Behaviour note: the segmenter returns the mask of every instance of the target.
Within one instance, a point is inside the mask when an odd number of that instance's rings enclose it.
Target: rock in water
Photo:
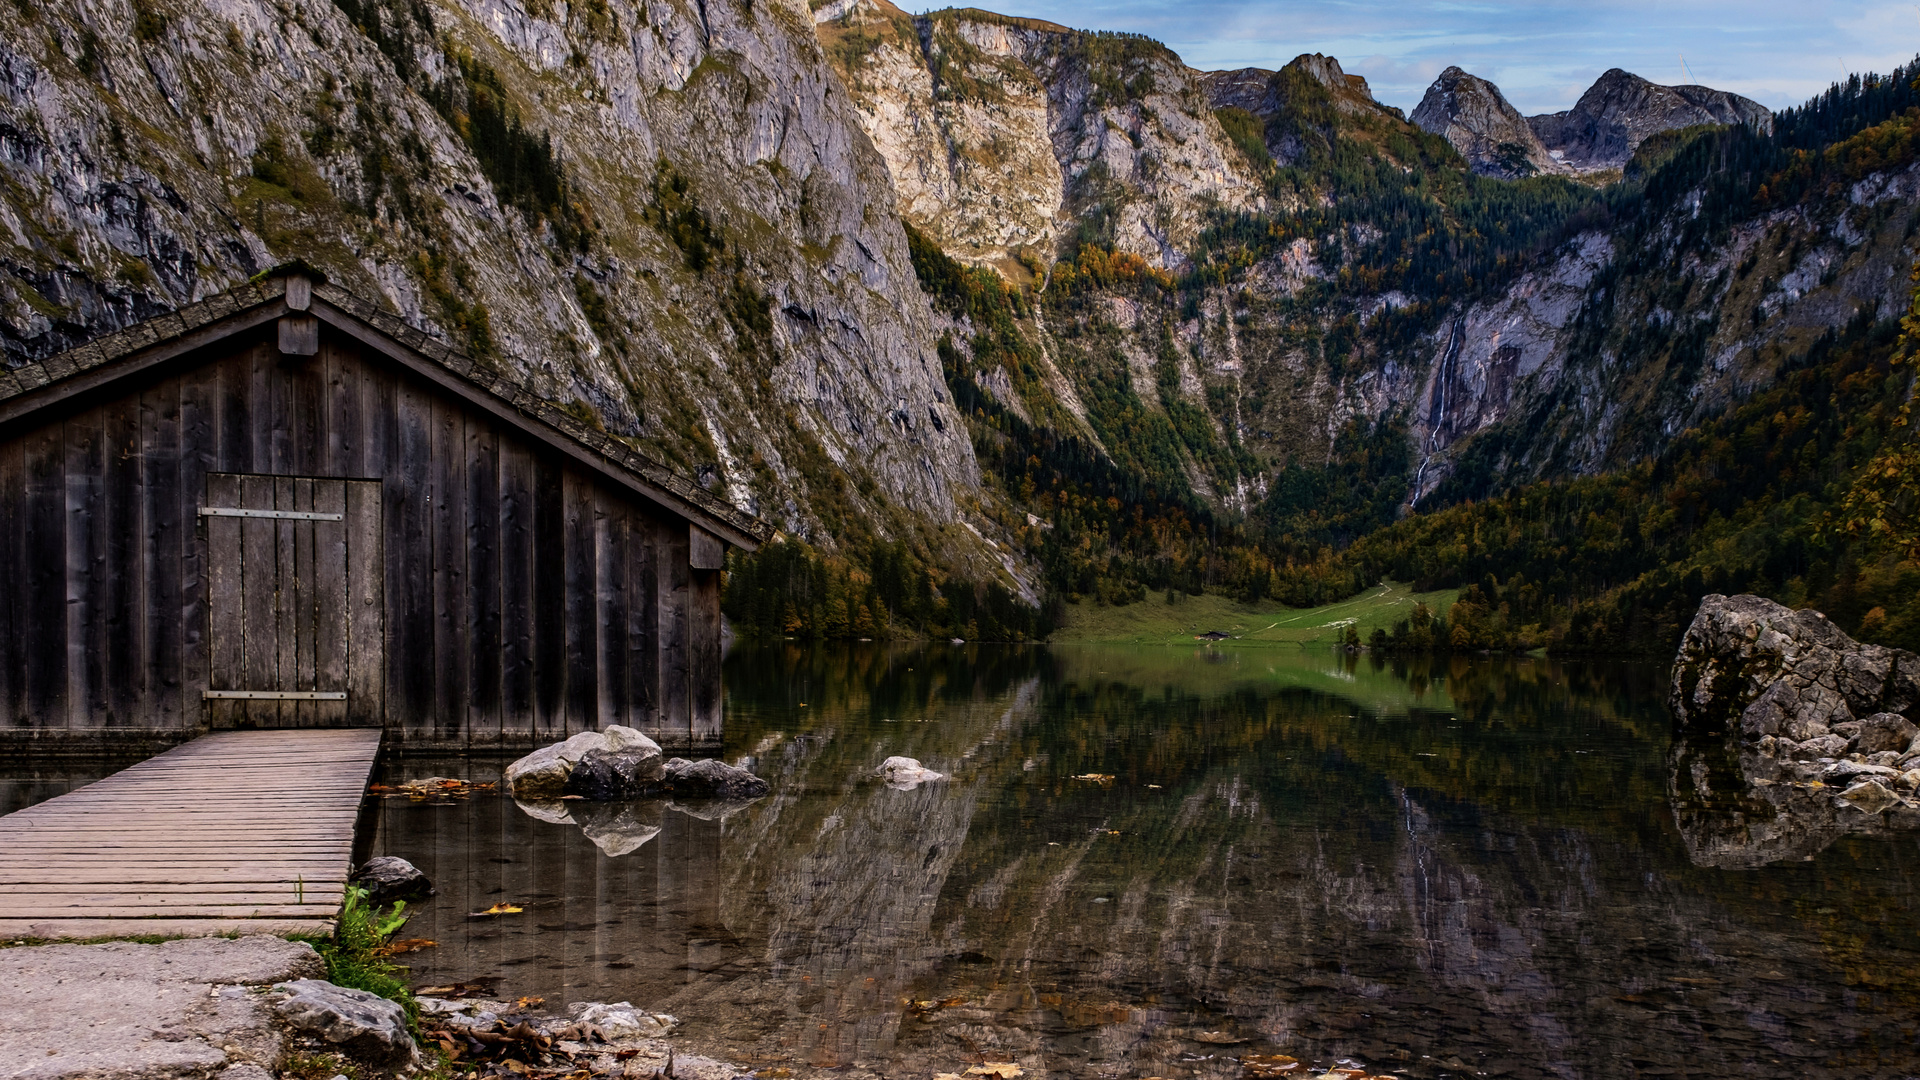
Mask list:
[[[661,748],[641,734],[637,740],[626,742],[618,748],[594,749],[582,756],[569,775],[564,786],[564,793],[598,801],[634,798],[644,794],[664,776],[664,763]]]
[[[1892,751],[1904,756],[1915,749],[1915,737],[1920,734],[1920,728],[1898,713],[1880,712],[1855,721],[1838,723],[1833,726],[1833,733],[1851,740],[1851,752],[1871,754]]]
[[[408,1031],[404,1009],[397,1003],[362,990],[346,988],[321,980],[303,979],[274,985],[273,990],[286,996],[276,1004],[276,1012],[295,1030],[319,1037],[353,1056],[376,1062],[411,1062],[415,1046]]]
[[[570,1003],[575,1022],[593,1025],[602,1030],[611,1039],[631,1038],[661,1038],[671,1033],[680,1021],[670,1014],[654,1014],[634,1007],[629,1001],[613,1003]]]
[[[689,760],[676,758],[667,762],[661,783],[666,792],[678,798],[752,799],[766,795],[770,789],[768,782],[746,770],[714,759]]]
[[[1698,730],[1737,730],[1749,742],[1773,735],[1801,742],[1834,733],[1836,726],[1881,713],[1906,713],[1920,703],[1920,654],[1856,643],[1817,611],[1794,611],[1763,598],[1747,595],[1729,597],[1715,594],[1705,597],[1676,657],[1669,704],[1681,726]],[[1894,732],[1902,729],[1889,721],[1876,721],[1874,731]]]
[[[1678,726],[1671,787],[1676,818],[1691,855],[1701,865],[1750,866],[1810,856],[1846,833],[1920,826],[1920,808],[1901,795],[1913,788],[1906,775],[1920,760],[1905,760],[1920,730],[1904,714],[1920,706],[1920,655],[1855,642],[1816,611],[1794,611],[1759,597],[1710,595],[1704,599],[1675,660],[1669,704]]]
[[[898,790],[911,790],[923,783],[945,779],[943,774],[923,767],[920,761],[909,757],[893,756],[883,762],[876,772],[890,788]]]
[[[612,724],[603,731],[581,732],[561,743],[541,748],[515,761],[506,769],[503,778],[511,794],[523,799],[552,799],[568,793],[566,783],[580,760],[593,751],[614,752],[650,748],[656,757],[660,751],[658,745],[636,729]],[[643,751],[635,761],[635,768],[645,769]]]
[[[434,889],[428,878],[408,861],[397,857],[385,856],[368,860],[350,876],[349,881],[367,890],[369,903],[381,906],[397,901],[419,900],[433,895]]]

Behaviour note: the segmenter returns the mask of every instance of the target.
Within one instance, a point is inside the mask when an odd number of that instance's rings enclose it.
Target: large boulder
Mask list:
[[[554,799],[566,794],[567,781],[580,761],[594,751],[617,752],[636,747],[651,747],[656,755],[660,751],[656,743],[635,729],[618,725],[611,725],[604,730],[579,733],[560,743],[541,748],[515,761],[506,769],[503,778],[510,793],[521,799]]]
[[[1844,834],[1920,827],[1920,755],[1914,754],[1917,728],[1908,716],[1920,703],[1920,655],[1856,642],[1817,611],[1789,609],[1757,596],[1706,596],[1675,657],[1669,706],[1677,722],[1671,788],[1677,822],[1694,860],[1706,866],[1748,866],[1811,856]]]
[[[321,980],[303,979],[274,985],[273,990],[282,997],[275,1004],[276,1013],[294,1030],[318,1037],[354,1057],[381,1063],[412,1062],[416,1050],[408,1030],[405,1012],[398,1003],[365,991],[343,987]]]
[[[617,748],[608,747],[589,751],[576,763],[564,786],[564,793],[596,801],[631,799],[647,793],[664,775],[664,762],[661,748],[651,740],[641,736],[641,741],[629,742]]]
[[[370,904],[381,906],[397,901],[413,901],[431,896],[434,890],[430,880],[407,860],[389,855],[370,859],[350,875],[350,882],[366,890]]]
[[[661,783],[665,792],[679,799],[699,799],[710,798],[734,800],[758,798],[767,794],[770,789],[768,782],[745,769],[713,759],[690,760],[675,758],[666,763]]]
[[[1751,743],[1768,736],[1802,742],[1832,733],[1836,726],[1881,713],[1905,714],[1920,703],[1920,654],[1855,642],[1818,611],[1791,610],[1766,599],[1748,595],[1729,597],[1715,594],[1705,597],[1681,644],[1672,675],[1670,707],[1683,728],[1720,731],[1736,728]]]

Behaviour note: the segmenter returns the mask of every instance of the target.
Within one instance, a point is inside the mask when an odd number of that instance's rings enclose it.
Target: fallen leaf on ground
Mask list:
[[[383,955],[398,955],[426,948],[438,946],[435,940],[420,938],[422,939],[405,939],[389,942],[375,951]]]
[[[544,1005],[545,1001],[544,997],[532,996],[522,996],[517,1001],[517,1007],[523,1009],[528,1009],[538,1007]]]
[[[521,906],[506,902],[495,904],[483,911],[470,913],[469,918],[475,918],[517,913],[521,913],[525,909]]]
[[[1286,1076],[1301,1069],[1301,1065],[1296,1058],[1286,1055],[1247,1055],[1241,1059],[1242,1075],[1247,1080],[1262,1080],[1266,1078]]]

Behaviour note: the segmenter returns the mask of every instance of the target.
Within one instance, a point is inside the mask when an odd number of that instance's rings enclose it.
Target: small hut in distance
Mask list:
[[[755,550],[771,528],[405,323],[303,268],[290,268],[35,364],[0,373],[0,664],[0,745],[173,741],[218,728],[280,726],[380,726],[405,747],[520,749],[617,722],[643,729],[671,751],[716,751],[720,740],[720,572],[729,546]]]

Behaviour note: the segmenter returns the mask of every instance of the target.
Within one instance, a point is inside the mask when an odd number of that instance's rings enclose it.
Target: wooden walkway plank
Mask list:
[[[358,813],[382,734],[379,729],[284,729],[222,732],[202,737],[68,793],[0,818],[0,936],[46,938],[245,933],[328,933],[344,893]]]

